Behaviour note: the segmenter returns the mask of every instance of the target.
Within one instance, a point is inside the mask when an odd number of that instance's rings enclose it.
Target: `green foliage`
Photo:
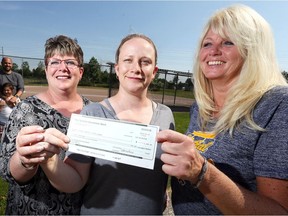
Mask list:
[[[176,92],[176,96],[179,97],[190,98],[194,99],[194,95],[192,91],[179,90],[169,89],[165,89],[164,92],[165,95],[174,96],[175,94],[175,90]],[[156,91],[154,90],[153,89],[153,94],[163,94],[163,89],[161,89]],[[149,90],[151,90],[150,87]]]
[[[44,79],[46,78],[45,73],[45,66],[43,62],[41,60],[38,64],[37,68],[32,70],[32,73],[24,74],[24,77],[27,77],[32,76],[33,78]]]
[[[192,91],[194,87],[193,83],[192,82],[191,78],[187,78],[185,82],[185,91]]]
[[[3,180],[0,177],[0,215],[4,215],[5,213],[6,203],[6,199],[8,188],[8,183]]]
[[[189,125],[190,118],[189,116],[189,112],[173,112],[174,117],[175,121],[176,131],[184,134],[186,131]]]
[[[102,73],[100,65],[95,57],[92,57],[87,65],[87,63],[84,64],[84,73],[80,82],[81,85],[95,86],[96,83],[101,83],[102,81],[102,77],[106,75],[107,74]]]
[[[163,89],[164,84],[162,80],[157,78],[159,75],[155,77],[155,78],[149,86],[149,90],[152,91],[158,91],[162,89]]]
[[[13,71],[17,71],[18,69],[18,65],[15,63],[13,63],[12,69]],[[1,69],[2,69],[2,68],[1,67]]]
[[[282,74],[285,78],[287,81],[288,83],[288,72],[284,71],[283,70]]]
[[[42,85],[40,86],[45,85],[47,85],[47,81],[46,78],[37,78],[39,79],[35,78],[37,79],[31,78],[25,78],[24,76],[24,81],[25,85]]]

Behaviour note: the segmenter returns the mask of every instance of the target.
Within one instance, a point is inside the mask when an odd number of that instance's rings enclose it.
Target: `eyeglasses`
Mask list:
[[[79,67],[78,62],[74,59],[68,59],[64,60],[56,59],[52,59],[48,62],[48,66],[50,66],[52,68],[59,68],[62,62],[64,62],[65,66],[69,68],[69,69],[73,69],[77,67]]]

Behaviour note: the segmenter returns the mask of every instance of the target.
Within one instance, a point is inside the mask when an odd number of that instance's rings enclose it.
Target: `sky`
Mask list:
[[[158,52],[158,68],[184,72],[191,72],[196,47],[202,30],[206,22],[215,11],[233,4],[240,3],[250,6],[263,16],[270,24],[274,33],[277,55],[281,70],[288,71],[288,34],[287,19],[288,1],[164,1],[42,1],[22,1],[0,0],[0,53],[6,55],[40,58],[44,58],[44,45],[46,40],[51,37],[62,34],[77,39],[84,52],[84,61],[88,62],[94,56],[101,65],[114,61],[115,52],[122,38],[131,33],[141,33],[150,37],[156,45]]]

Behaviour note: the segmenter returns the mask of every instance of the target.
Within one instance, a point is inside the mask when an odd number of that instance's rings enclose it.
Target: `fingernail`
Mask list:
[[[70,138],[69,137],[65,137],[64,141],[67,143],[71,142],[70,141]]]
[[[68,149],[68,145],[64,145],[62,149],[67,151]]]
[[[44,135],[40,134],[37,134],[36,138],[38,142],[39,141],[40,141],[44,139]]]
[[[43,132],[44,131],[43,127],[39,127],[41,126],[37,127],[36,131],[37,130],[39,132]]]
[[[37,147],[37,151],[40,152],[44,150],[46,148],[42,145],[38,146]]]

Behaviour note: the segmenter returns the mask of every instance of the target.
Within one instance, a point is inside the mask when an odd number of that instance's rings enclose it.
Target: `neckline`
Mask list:
[[[109,100],[109,98],[105,98],[103,101],[107,106],[107,107],[100,103],[99,104],[104,107],[113,114],[114,118],[120,120],[117,115]],[[149,101],[151,101],[152,109],[152,116],[150,122],[151,123],[153,121],[155,113],[155,111],[158,105],[157,104],[157,103],[152,100]]]

